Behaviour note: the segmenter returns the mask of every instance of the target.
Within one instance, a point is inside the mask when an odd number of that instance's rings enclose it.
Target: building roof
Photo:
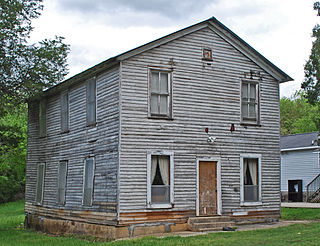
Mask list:
[[[281,136],[280,141],[280,145],[281,151],[295,150],[309,148],[317,148],[318,146],[318,138],[319,132],[310,132],[312,133],[308,133],[289,135]]]
[[[45,95],[50,95],[67,87],[84,80],[95,74],[105,70],[115,65],[124,60],[141,53],[164,44],[181,37],[204,28],[208,27],[246,56],[267,72],[278,81],[281,83],[293,80],[293,79],[272,63],[243,40],[214,17],[180,30],[148,43],[111,58],[108,59],[76,75],[49,89],[45,93]]]

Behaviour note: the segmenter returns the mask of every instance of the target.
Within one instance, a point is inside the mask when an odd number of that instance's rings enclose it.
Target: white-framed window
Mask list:
[[[240,196],[242,205],[257,205],[261,204],[261,185],[262,181],[261,170],[261,154],[241,154],[240,157]]]
[[[149,72],[149,116],[159,118],[171,118],[172,116],[172,74],[170,71],[162,70],[158,70],[150,69]]]
[[[46,135],[46,118],[47,104],[45,99],[42,99],[39,104],[39,137],[45,137]]]
[[[174,198],[174,167],[173,154],[170,152],[163,151],[161,152],[154,152],[148,153],[147,158],[147,203],[149,208],[171,208],[173,204]]]
[[[83,181],[83,194],[82,205],[87,206],[91,206],[92,204],[93,196],[94,184],[94,180],[95,162],[95,158],[93,157],[87,157],[84,162]]]
[[[64,205],[65,203],[66,187],[67,175],[67,171],[68,161],[61,161],[59,162],[58,173],[58,182],[57,186],[58,188],[57,201],[58,205]]]
[[[37,177],[36,192],[36,196],[35,200],[36,204],[37,204],[41,205],[43,201],[44,188],[45,170],[45,163],[39,163],[37,167]]]
[[[69,96],[68,91],[64,91],[66,92],[61,93],[60,99],[61,109],[61,132],[65,132],[69,131]]]
[[[87,126],[95,125],[96,121],[96,79],[95,77],[88,80],[86,86],[86,94],[87,114]]]
[[[259,99],[259,83],[257,80],[253,80],[243,79],[241,82],[241,122],[244,123],[259,124],[260,117],[259,112],[260,105],[259,104],[260,100]]]

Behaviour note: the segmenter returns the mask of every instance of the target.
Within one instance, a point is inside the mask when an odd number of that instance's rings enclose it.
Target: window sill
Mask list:
[[[260,201],[256,202],[241,202],[241,206],[249,207],[250,206],[262,206],[262,202]]]
[[[148,119],[161,120],[172,120],[170,121],[175,120],[171,117],[165,116],[148,116]]]
[[[66,134],[70,132],[70,130],[65,130],[67,131],[61,131],[60,134]]]
[[[169,209],[170,207],[170,209],[174,206],[171,204],[148,204],[147,208],[150,209]]]
[[[242,126],[254,126],[261,127],[261,124],[258,122],[248,122],[244,121],[239,124]]]

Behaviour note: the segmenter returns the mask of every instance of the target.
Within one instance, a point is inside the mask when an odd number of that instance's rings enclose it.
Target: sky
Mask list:
[[[280,84],[280,96],[290,97],[299,88],[304,76],[303,68],[309,56],[312,44],[311,32],[319,18],[313,9],[313,0],[164,0],[44,0],[44,9],[39,19],[33,21],[34,30],[31,36],[31,42],[36,42],[48,38],[52,38],[56,35],[65,37],[65,43],[70,45],[71,51],[68,58],[69,70],[68,78],[107,59],[156,39],[214,16],[221,22],[243,39],[264,56],[294,79],[294,81]]]

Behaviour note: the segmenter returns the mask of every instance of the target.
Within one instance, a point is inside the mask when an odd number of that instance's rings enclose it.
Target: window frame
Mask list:
[[[154,209],[161,208],[165,208],[170,209],[168,208],[173,208],[174,204],[174,157],[173,152],[167,151],[149,151],[147,154],[147,208]],[[151,190],[152,183],[151,182],[151,169],[152,163],[151,165],[152,156],[169,156],[170,164],[169,162],[170,168],[170,194],[169,203],[152,203]]]
[[[46,137],[47,135],[47,100],[45,99],[41,99],[39,103],[39,137],[42,138]]]
[[[148,68],[148,116],[149,118],[160,119],[172,119],[172,79],[173,75],[172,74],[172,70],[168,69],[156,68],[149,67],[151,68]],[[152,93],[153,95],[151,84],[151,76],[152,72],[165,73],[169,74],[168,75],[168,99],[167,114],[155,114],[151,112],[151,107]],[[161,93],[157,94],[160,95],[161,95]]]
[[[97,121],[97,82],[96,77],[92,77],[86,81],[86,126],[88,127],[92,126],[95,126]],[[90,109],[89,102],[89,83],[92,83],[90,82],[94,83],[94,100],[91,102],[94,102],[94,118],[92,122],[89,121],[89,107]]]
[[[57,188],[57,204],[60,206],[64,206],[66,202],[66,194],[67,184],[68,168],[68,161],[66,160],[61,160],[63,161],[59,161],[58,171]],[[64,192],[63,196],[64,198],[63,202],[60,201],[60,184],[60,178],[61,164],[64,163],[66,164],[66,166],[64,178],[65,179],[64,181],[65,185],[63,193]]]
[[[243,206],[253,206],[262,205],[262,193],[261,191],[263,179],[262,181],[262,174],[261,163],[262,155],[260,154],[241,154],[240,157],[240,204]],[[258,201],[252,202],[253,201],[249,202],[244,200],[244,172],[244,159],[258,159],[258,183],[259,181],[258,187],[259,191],[258,192]]]
[[[45,174],[45,168],[46,166],[44,162],[43,163],[39,163],[37,166],[37,176],[36,189],[35,200],[35,204],[40,205],[44,204],[43,203],[44,193]],[[40,196],[41,198],[39,202],[38,200],[39,192],[38,188],[39,184],[39,167],[42,166],[43,166],[42,181],[41,188],[41,192]]]
[[[240,92],[240,120],[241,124],[246,125],[260,125],[260,80],[252,79],[241,79]],[[255,84],[256,88],[256,118],[255,120],[245,119],[244,118],[242,108],[243,101],[242,92],[244,84]],[[249,102],[245,102],[248,104],[249,106]]]
[[[69,105],[69,91],[65,91],[60,94],[60,109],[61,115],[60,113],[61,121],[60,120],[61,128],[61,133],[65,133],[69,132],[70,122],[70,117],[69,112],[70,114]],[[67,110],[65,112],[63,109],[63,98],[64,96],[68,97],[66,99],[67,104],[66,106]],[[63,129],[63,115],[66,114],[66,127],[67,128]]]
[[[95,173],[95,157],[91,156],[88,157],[84,159],[83,174],[83,182],[82,187],[83,185],[82,194],[82,206],[87,207],[91,207],[93,202],[94,191]],[[91,196],[90,204],[84,204],[85,184],[86,167],[86,163],[88,159],[93,159],[93,164],[92,179],[91,183],[92,187]]]

